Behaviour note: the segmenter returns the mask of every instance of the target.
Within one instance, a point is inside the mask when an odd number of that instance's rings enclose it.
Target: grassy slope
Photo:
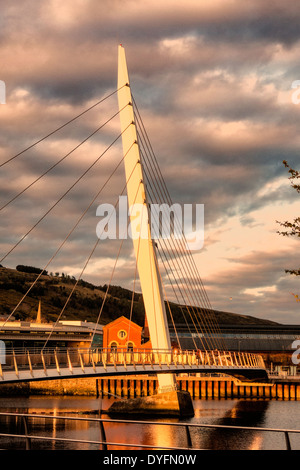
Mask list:
[[[15,319],[28,320],[35,319],[37,314],[38,302],[42,300],[42,317],[44,321],[56,321],[76,281],[67,277],[42,275],[13,315]],[[80,281],[60,319],[89,321],[96,322],[98,318],[102,303],[106,290],[106,286],[95,286],[84,281]],[[37,277],[37,274],[21,272],[7,268],[0,268],[0,316],[10,314]],[[130,317],[132,292],[119,286],[111,286],[102,311],[100,323],[105,324],[122,315]],[[215,313],[219,324],[243,324],[247,325],[270,324],[275,322],[263,320],[248,316],[219,311]],[[141,325],[144,325],[144,308],[141,294],[135,294],[132,320]],[[180,308],[175,304],[170,305],[175,322],[184,323]]]

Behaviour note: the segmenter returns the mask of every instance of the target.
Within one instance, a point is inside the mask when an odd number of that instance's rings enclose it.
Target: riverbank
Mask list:
[[[112,396],[130,398],[150,396],[156,393],[158,388],[157,376],[138,376],[118,376],[107,378],[88,378],[66,379],[9,384],[0,384],[0,396],[25,396],[42,395],[65,396]],[[290,380],[288,378],[275,381],[269,384],[240,382],[228,376],[216,377],[179,376],[177,380],[179,390],[188,391],[192,398],[256,398],[294,400],[300,400],[300,381]]]

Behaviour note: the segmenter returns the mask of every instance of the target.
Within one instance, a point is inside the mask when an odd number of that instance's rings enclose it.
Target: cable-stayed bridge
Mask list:
[[[37,228],[90,173],[121,140],[124,154],[113,166],[110,172],[103,181],[98,182],[97,190],[83,211],[68,229],[35,279],[8,316],[7,322],[17,313],[20,307],[42,276],[55,262],[56,257],[64,248],[96,202],[105,202],[105,191],[113,186],[114,177],[120,168],[125,167],[125,185],[117,188],[119,194],[112,208],[117,209],[121,196],[126,192],[130,209],[126,227],[138,227],[138,236],[132,236],[134,255],[133,293],[130,311],[128,315],[131,319],[134,312],[134,295],[139,281],[150,333],[151,349],[140,350],[130,347],[126,351],[116,348],[109,350],[94,348],[92,337],[90,348],[82,349],[48,350],[47,345],[49,336],[41,350],[7,351],[5,361],[0,370],[0,383],[20,381],[45,380],[72,377],[155,373],[159,376],[160,391],[177,388],[174,374],[183,372],[224,373],[256,381],[268,379],[262,358],[253,354],[228,352],[219,330],[217,319],[212,308],[184,233],[178,236],[178,231],[183,226],[175,213],[173,218],[157,218],[156,234],[165,231],[164,223],[169,222],[169,236],[153,239],[151,222],[149,218],[149,205],[159,211],[171,209],[172,201],[130,86],[124,48],[119,45],[118,85],[117,89],[31,145],[0,164],[0,170],[4,170],[5,166],[12,165],[62,130],[105,103],[114,96],[118,96],[119,109],[82,140],[6,201],[1,201],[0,211],[6,211],[33,187],[68,159],[80,148],[118,117],[121,123],[121,130],[97,157],[84,170],[11,246],[0,255],[0,264],[10,257],[24,240],[28,240]],[[89,253],[52,329],[53,332],[58,322],[67,310],[68,305],[99,246],[107,236],[106,232],[114,213],[111,213],[102,226],[102,232],[97,236]],[[196,343],[193,351],[182,351],[176,327],[177,322],[185,322],[193,339],[196,335],[202,346],[200,350]],[[100,320],[126,237],[120,236],[118,251],[99,310],[97,325]],[[171,346],[168,321],[172,323],[177,339],[176,352]],[[180,320],[172,309],[172,302],[176,302],[180,311]],[[128,345],[130,344],[130,331],[127,331]],[[136,206],[140,208],[139,212],[132,211]]]
[[[58,348],[50,350],[28,350],[20,352],[13,350],[7,352],[5,365],[0,365],[0,383],[9,383],[21,381],[48,380],[55,379],[100,376],[135,375],[151,373],[160,374],[195,373],[224,373],[240,379],[255,381],[263,380],[267,378],[261,357],[250,353],[227,353],[219,351],[203,351],[151,350],[136,349],[131,351],[118,349],[114,350],[97,348]]]

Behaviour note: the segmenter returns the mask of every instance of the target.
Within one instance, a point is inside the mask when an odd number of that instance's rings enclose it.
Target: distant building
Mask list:
[[[91,344],[95,346],[102,347],[102,343],[103,335],[102,326],[91,322],[73,321],[63,321],[59,322],[55,325],[51,323],[44,323],[20,321],[8,321],[6,322],[0,322],[0,340],[4,341],[7,348],[39,348],[43,347],[46,340],[48,348],[63,347],[89,347]]]
[[[138,348],[151,348],[151,341],[143,342],[142,335],[143,328],[125,317],[121,316],[108,324],[103,326],[103,347],[106,348],[115,349],[120,348],[130,350]]]

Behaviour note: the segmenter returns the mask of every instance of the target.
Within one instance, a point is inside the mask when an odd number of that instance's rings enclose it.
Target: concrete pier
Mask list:
[[[159,393],[149,396],[115,401],[107,411],[109,415],[135,415],[158,416],[179,417],[181,418],[194,416],[194,410],[192,400],[190,394],[186,391],[174,391],[170,392]]]

